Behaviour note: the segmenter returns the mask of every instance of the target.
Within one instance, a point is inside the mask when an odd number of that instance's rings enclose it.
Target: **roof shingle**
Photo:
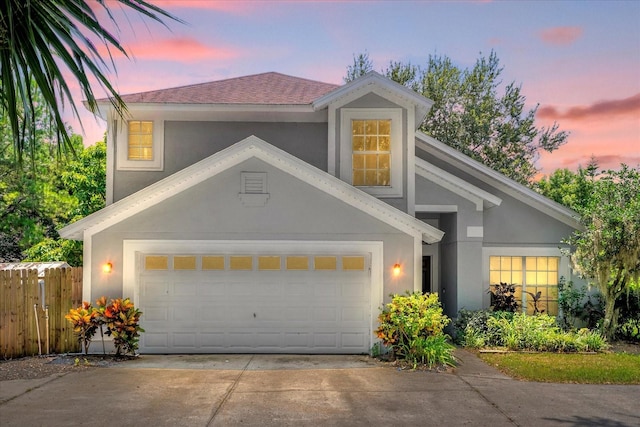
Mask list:
[[[305,79],[286,75],[274,72],[263,73],[211,82],[166,89],[123,95],[122,99],[128,104],[135,103],[168,103],[191,104],[260,104],[283,105],[305,105],[310,104],[316,99],[339,87],[338,85]]]

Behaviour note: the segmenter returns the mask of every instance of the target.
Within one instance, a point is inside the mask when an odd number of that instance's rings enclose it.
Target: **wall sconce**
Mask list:
[[[401,265],[398,263],[396,263],[393,267],[393,274],[394,276],[398,276],[400,274],[401,270]]]
[[[103,273],[105,273],[107,274],[112,272],[113,266],[111,262],[106,262],[108,263],[103,264],[102,269]]]

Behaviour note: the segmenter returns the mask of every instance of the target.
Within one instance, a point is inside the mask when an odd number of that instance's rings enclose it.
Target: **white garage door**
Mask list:
[[[372,333],[370,254],[362,253],[338,254],[309,254],[264,253],[247,255],[243,254],[192,254],[184,253],[138,253],[138,305],[143,313],[141,325],[145,330],[140,339],[140,352],[145,353],[241,353],[245,352],[268,353],[365,353],[369,351]]]

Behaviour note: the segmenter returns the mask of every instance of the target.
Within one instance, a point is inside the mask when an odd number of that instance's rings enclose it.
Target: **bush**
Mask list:
[[[415,365],[419,363],[432,367],[436,365],[453,365],[454,359],[452,354],[454,347],[446,341],[448,337],[442,330],[450,323],[450,319],[444,315],[437,294],[423,294],[419,292],[409,293],[408,291],[405,295],[392,295],[392,301],[385,306],[378,318],[380,323],[379,328],[374,332],[384,345],[391,350],[393,357],[406,360]]]
[[[110,303],[106,304],[106,296],[96,300],[97,307],[92,307],[87,301],[76,309],[71,309],[65,317],[72,324],[80,342],[84,348],[84,354],[88,353],[89,345],[98,328],[102,331],[102,324],[107,326],[106,335],[112,335],[117,357],[124,354],[134,354],[138,347],[139,333],[144,331],[139,325],[139,320],[142,312],[134,307],[133,303],[128,299],[112,299]]]
[[[624,340],[636,342],[640,342],[640,319],[627,319],[626,321],[618,326],[617,337]]]
[[[599,332],[582,329],[577,332],[563,332],[558,325],[555,317],[544,314],[530,316],[523,313],[514,313],[479,311],[477,312],[465,312],[458,320],[457,325],[458,329],[464,327],[460,342],[463,346],[472,348],[495,347],[505,347],[510,350],[548,351],[553,352],[600,351],[607,348],[606,340]]]

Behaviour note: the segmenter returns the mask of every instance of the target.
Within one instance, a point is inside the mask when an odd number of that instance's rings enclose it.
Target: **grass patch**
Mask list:
[[[480,353],[481,359],[497,368],[511,377],[528,381],[563,383],[602,384],[640,384],[640,355],[619,353],[579,354],[535,353]]]

